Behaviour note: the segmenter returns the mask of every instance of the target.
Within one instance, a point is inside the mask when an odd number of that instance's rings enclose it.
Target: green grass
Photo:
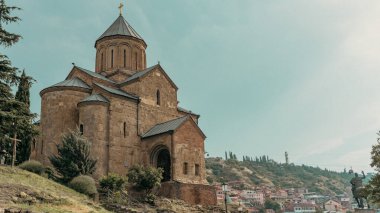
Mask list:
[[[12,207],[30,210],[40,212],[108,212],[101,207],[86,196],[76,192],[71,189],[46,178],[40,176],[33,173],[16,168],[4,167],[0,166],[0,208],[8,208]],[[21,198],[20,192],[23,192],[27,194],[27,198]],[[37,202],[27,202],[32,199]]]

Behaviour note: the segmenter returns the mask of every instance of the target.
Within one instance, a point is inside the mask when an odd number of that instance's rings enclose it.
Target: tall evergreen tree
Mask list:
[[[52,164],[60,176],[56,178],[64,183],[67,183],[75,177],[81,175],[87,175],[91,174],[95,171],[96,167],[96,160],[91,157],[90,153],[91,147],[91,143],[78,131],[72,131],[67,134],[63,136],[62,143],[57,145],[58,155],[50,156],[49,159]]]
[[[29,97],[24,98],[26,93],[28,93],[32,82],[31,77],[24,75],[24,82],[21,86],[24,88],[29,88],[24,92],[19,92],[19,98],[15,99],[11,88],[20,82],[20,78],[18,75],[18,69],[12,66],[11,62],[6,55],[0,53],[0,133],[0,150],[6,150],[10,155],[13,151],[11,141],[5,136],[12,137],[16,136],[20,139],[25,140],[30,142],[31,138],[35,136],[37,132],[32,124],[32,120],[35,116],[35,114],[30,113],[29,106],[30,104]],[[18,42],[21,36],[17,34],[11,33],[5,30],[4,26],[13,22],[17,22],[21,19],[10,14],[15,10],[19,10],[20,8],[6,5],[5,0],[0,0],[0,46],[9,47]],[[20,163],[23,161],[28,159],[30,154],[30,145],[24,151],[17,156],[16,163]],[[10,162],[9,156],[5,161]],[[25,137],[29,137],[26,140]]]

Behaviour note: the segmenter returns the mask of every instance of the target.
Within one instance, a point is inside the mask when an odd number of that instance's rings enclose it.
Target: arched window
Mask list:
[[[161,91],[157,90],[156,95],[156,104],[159,105],[160,105],[161,102],[160,97],[160,92]]]
[[[126,67],[126,50],[124,48],[124,56],[123,54],[124,58],[124,67]]]
[[[184,162],[183,167],[183,174],[187,175],[188,173],[188,163],[186,162]]]
[[[100,66],[100,71],[103,71],[103,65],[104,57],[103,53],[101,53],[101,57]]]
[[[126,127],[126,122],[124,122],[123,125],[123,133],[125,139],[126,137],[126,131],[127,125]]]
[[[84,131],[84,127],[83,124],[80,124],[79,130],[81,135],[83,135]]]
[[[199,164],[195,164],[195,175],[198,176],[199,176]]]
[[[113,68],[114,62],[114,51],[112,48],[111,53],[111,68]]]
[[[137,52],[135,52],[135,53],[135,68],[136,70],[138,65]]]

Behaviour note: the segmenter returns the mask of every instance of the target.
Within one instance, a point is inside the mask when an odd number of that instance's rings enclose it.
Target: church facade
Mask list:
[[[178,106],[177,93],[178,88],[159,64],[147,68],[145,51],[148,46],[143,39],[124,18],[121,14],[114,22],[95,42],[96,53],[95,72],[74,65],[65,80],[40,91],[41,101],[40,142],[34,149],[32,157],[48,165],[49,161],[48,157],[57,154],[56,145],[60,143],[63,135],[69,131],[79,128],[81,132],[92,144],[91,153],[97,160],[97,167],[94,177],[99,178],[110,173],[126,174],[130,166],[138,164],[163,168],[164,172],[163,177],[165,196],[182,199],[191,203],[212,204],[216,202],[215,191],[207,183],[205,174],[204,143],[206,137],[198,125],[199,115]]]

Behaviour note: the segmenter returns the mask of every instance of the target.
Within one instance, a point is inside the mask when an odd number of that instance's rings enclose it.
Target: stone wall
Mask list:
[[[90,90],[84,90],[76,88],[55,88],[54,90],[44,91],[41,94],[42,98],[41,103],[41,142],[40,142],[36,152],[36,159],[46,164],[50,164],[48,157],[57,154],[57,150],[56,145],[62,141],[62,135],[71,130],[75,130],[78,126],[79,112],[76,104],[85,97],[89,95]]]
[[[145,51],[146,47],[145,43],[140,40],[124,36],[111,36],[113,37],[104,38],[97,42],[96,47],[96,67],[95,69],[98,73],[103,71],[107,72],[111,72],[118,69],[135,70],[142,70],[146,68],[146,56]],[[124,61],[124,50],[125,52],[125,60],[125,64]],[[113,52],[113,62],[111,61],[112,57]]]
[[[173,182],[165,182],[161,184],[161,188],[159,189],[158,194],[165,197],[175,199],[180,199],[185,201],[190,204],[213,205],[217,205],[216,189],[212,186],[208,185],[194,184],[181,183],[171,181]]]
[[[205,171],[204,148],[204,136],[199,130],[195,123],[189,119],[178,129],[175,132],[173,136],[174,146],[174,156],[176,160],[174,167],[175,167],[175,180],[184,183],[207,184]],[[187,174],[185,174],[185,162],[187,165]],[[196,174],[196,170],[198,170],[198,174]]]
[[[108,147],[108,116],[109,118],[108,109],[108,104],[101,102],[84,102],[79,104],[78,103],[79,113],[79,125],[83,125],[83,134],[88,140],[91,144],[91,154],[93,158],[97,160],[96,170],[94,174],[94,178],[100,178],[108,173],[109,152]]]

